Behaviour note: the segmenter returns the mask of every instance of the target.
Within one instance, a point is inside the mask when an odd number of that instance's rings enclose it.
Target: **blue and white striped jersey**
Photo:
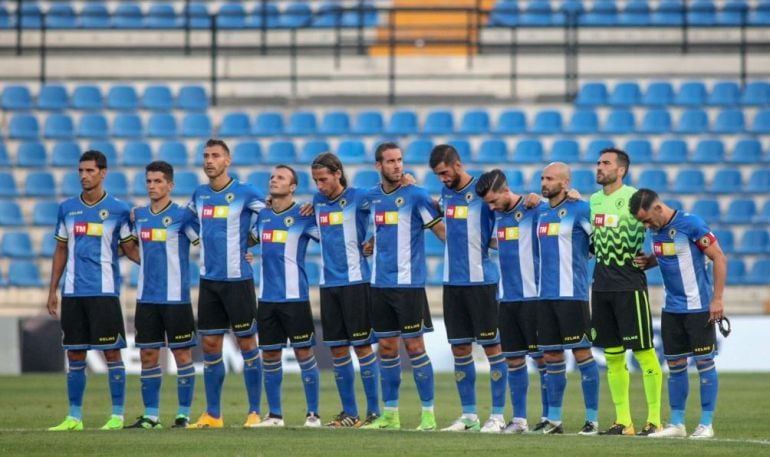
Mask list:
[[[589,281],[588,276],[588,266],[590,239],[592,232],[590,216],[590,205],[584,201],[565,201],[553,208],[547,204],[543,207],[538,222],[538,237],[540,248],[540,298],[551,300],[588,300]]]
[[[190,303],[189,264],[190,243],[197,245],[199,225],[194,213],[170,201],[166,208],[154,214],[150,206],[135,209],[134,235],[138,241],[141,261],[137,289],[137,302],[159,304],[183,304]]]
[[[362,244],[365,240],[370,216],[370,205],[367,197],[368,191],[363,189],[348,187],[332,201],[320,193],[316,193],[313,200],[315,215],[320,234],[322,258],[322,266],[320,287],[342,286],[369,282],[371,274],[369,263],[363,254]]]
[[[121,280],[118,259],[118,243],[133,240],[129,218],[130,212],[129,204],[105,194],[101,199],[92,205],[85,204],[80,196],[71,198],[61,203],[59,207],[55,236],[57,240],[68,244],[68,255],[62,282],[62,297],[119,296]]]
[[[673,313],[688,313],[707,311],[711,302],[713,290],[712,276],[706,271],[706,257],[703,251],[718,241],[707,225],[699,216],[678,211],[667,225],[659,230],[652,230],[653,252],[656,256],[662,274],[666,296],[663,310]]]
[[[539,265],[539,247],[536,234],[537,224],[539,213],[547,204],[543,203],[534,208],[525,208],[524,199],[522,197],[511,210],[503,212],[495,211],[495,229],[498,245],[500,276],[498,287],[498,297],[500,301],[511,302],[534,300],[538,299]]]
[[[229,281],[252,279],[252,270],[245,258],[250,228],[254,225],[258,212],[265,207],[263,195],[253,186],[231,179],[230,183],[218,191],[213,190],[208,184],[199,186],[195,191],[188,206],[197,216],[200,227],[200,239],[201,277],[208,280]]]
[[[305,269],[305,257],[307,245],[311,238],[318,241],[319,235],[314,216],[300,216],[300,206],[294,202],[290,207],[279,213],[267,208],[260,211],[255,235],[261,242],[261,268],[259,300],[275,302],[308,301],[308,281]]]
[[[370,190],[369,197],[375,225],[375,242],[373,260],[372,287],[424,287],[426,278],[426,266],[424,240],[424,230],[440,222],[440,218],[431,198],[423,188],[412,185],[401,186],[389,193],[385,193],[380,184]]]
[[[446,228],[446,239],[444,251],[444,267],[443,280],[444,284],[459,286],[497,283],[499,278],[497,269],[489,254],[489,244],[493,234],[495,219],[494,213],[484,201],[474,191],[478,178],[474,177],[463,189],[455,190],[443,185],[440,203],[443,211]]]

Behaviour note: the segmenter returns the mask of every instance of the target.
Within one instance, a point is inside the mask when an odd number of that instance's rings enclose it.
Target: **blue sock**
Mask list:
[[[503,414],[505,408],[507,380],[507,365],[504,357],[502,353],[498,353],[488,357],[488,361],[490,366],[490,383],[492,410],[492,414]]]
[[[212,354],[204,354],[204,381],[206,397],[206,412],[211,416],[217,418],[221,418],[221,398],[222,388],[225,376],[225,368],[222,359],[222,353],[216,353]]]
[[[586,410],[586,421],[598,422],[599,385],[599,373],[597,365],[593,357],[589,356],[588,358],[577,362],[581,375],[581,382],[583,393],[584,402]]]
[[[270,415],[280,417],[282,417],[281,398],[281,387],[283,376],[282,363],[281,359],[274,361],[263,360],[264,384]]]
[[[401,366],[400,357],[397,353],[393,358],[387,358],[382,355],[380,359],[382,395],[384,404],[386,408],[398,408],[399,404],[399,390],[401,382]]]
[[[689,383],[687,365],[682,366],[669,366],[668,388],[669,394],[669,402],[671,410],[671,416],[670,423],[676,425],[685,424],[685,410],[689,389]]]
[[[333,359],[334,373],[336,386],[338,391],[342,406],[342,411],[351,416],[358,416],[358,412],[354,388],[355,376],[355,372],[350,354],[346,354],[345,356]]]
[[[112,402],[112,414],[122,416],[124,413],[125,397],[125,384],[126,380],[125,373],[125,366],[122,360],[115,362],[107,362],[109,378],[109,386]]]
[[[537,363],[540,382],[540,392],[542,411],[541,417],[544,418],[548,417],[548,412],[549,408],[548,403],[547,376],[547,369],[544,363],[541,365],[543,357],[541,356],[539,357],[533,357]]]
[[[430,359],[426,352],[409,356],[412,368],[413,376],[421,402],[423,407],[432,407],[434,402],[434,376],[432,364]]]
[[[189,364],[177,366],[177,386],[178,404],[177,415],[182,415],[186,417],[190,417],[190,408],[192,403],[195,387],[195,369],[194,365],[191,361]]]
[[[456,384],[460,399],[463,414],[477,414],[476,395],[475,387],[476,375],[475,363],[472,354],[465,356],[454,356],[454,372]]]
[[[142,397],[144,406],[144,416],[158,417],[159,413],[160,391],[162,379],[162,371],[160,365],[141,370],[140,380]]]
[[[380,367],[378,363],[376,354],[373,352],[359,358],[360,377],[363,385],[367,403],[367,416],[373,413],[379,415],[381,415],[379,401]]]
[[[244,363],[243,368],[244,383],[246,388],[249,405],[249,413],[253,412],[260,413],[260,409],[262,388],[262,363],[258,347],[254,349],[242,353]]]
[[[68,415],[79,420],[82,419],[82,407],[86,383],[86,360],[69,362],[69,368],[67,376],[67,388],[69,404],[69,413]]]
[[[701,360],[697,365],[699,373],[700,383],[700,394],[702,410],[701,415],[700,424],[707,425],[711,425],[713,420],[713,415],[716,404],[719,382],[714,360],[712,359]]]
[[[527,396],[529,381],[526,360],[516,365],[507,367],[508,373],[507,372],[514,418],[527,418]]]
[[[311,356],[304,360],[298,360],[300,367],[307,405],[308,413],[313,413],[319,416],[319,406],[320,386],[319,381],[320,373],[315,356],[311,354]]]
[[[567,384],[566,371],[566,364],[563,360],[559,362],[546,362],[548,397],[549,401],[548,406],[548,421],[561,422],[561,412],[563,401],[564,392]]]

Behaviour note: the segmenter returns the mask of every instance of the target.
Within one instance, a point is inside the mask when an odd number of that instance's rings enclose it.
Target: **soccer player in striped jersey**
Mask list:
[[[554,162],[544,168],[541,178],[542,195],[549,200],[538,217],[537,237],[540,250],[540,273],[537,336],[538,348],[544,352],[547,373],[546,378],[549,402],[548,409],[548,424],[543,430],[543,434],[562,434],[563,430],[561,413],[564,393],[567,381],[564,350],[571,349],[580,370],[583,394],[587,420],[579,434],[584,435],[598,435],[598,416],[599,372],[591,351],[590,328],[588,262],[592,228],[590,220],[590,207],[586,201],[568,199],[568,190],[571,179],[569,167],[561,162]]]
[[[193,365],[191,347],[196,345],[195,325],[190,296],[189,271],[189,252],[191,244],[198,245],[198,222],[194,214],[171,200],[170,194],[174,186],[173,167],[164,161],[154,161],[145,167],[146,186],[151,205],[134,209],[134,235],[139,245],[139,258],[135,259],[140,266],[137,290],[137,304],[135,316],[136,344],[140,349],[142,398],[144,403],[144,414],[133,424],[125,428],[138,428],[151,429],[162,428],[159,419],[160,394],[162,370],[159,364],[160,349],[166,346],[172,351],[177,367],[178,410],[173,427],[185,428],[188,424],[195,383],[195,369]]]
[[[529,383],[526,360],[527,355],[533,358],[538,366],[541,385],[541,399],[543,410],[540,422],[533,431],[541,431],[547,424],[548,405],[543,354],[537,348],[537,306],[539,274],[539,248],[536,236],[537,219],[540,211],[546,204],[542,202],[529,209],[525,198],[512,192],[508,186],[505,175],[501,169],[495,169],[481,175],[476,184],[475,191],[494,212],[495,221],[494,232],[499,255],[499,281],[498,286],[500,339],[503,353],[507,362],[507,377],[513,409],[513,418],[505,429],[505,433],[523,433],[529,431],[527,420],[527,394]]]
[[[308,241],[320,239],[315,219],[312,215],[302,216],[299,205],[293,200],[298,181],[296,173],[290,166],[277,165],[272,172],[269,187],[272,207],[261,210],[253,235],[261,245],[260,289],[258,311],[259,340],[263,353],[265,390],[269,407],[269,414],[257,427],[275,427],[284,425],[281,403],[281,386],[283,375],[281,356],[288,339],[300,366],[307,405],[306,427],[320,427],[319,404],[319,370],[312,348],[315,344],[314,325],[310,307],[308,281],[305,269],[305,257]]]
[[[443,312],[448,338],[454,358],[455,377],[463,414],[443,431],[480,431],[490,433],[501,433],[506,426],[504,415],[507,374],[505,358],[501,350],[498,323],[497,283],[499,279],[498,269],[488,254],[493,238],[495,218],[494,213],[484,201],[476,195],[475,190],[478,180],[466,172],[456,150],[451,145],[441,144],[432,149],[429,165],[444,185],[439,203],[444,216],[446,239],[444,254],[443,293]],[[472,352],[473,341],[483,347],[490,365],[490,386],[492,401],[491,417],[481,427],[476,402],[476,372]]]
[[[371,289],[372,323],[379,345],[380,367],[384,411],[382,416],[365,427],[379,429],[400,429],[399,406],[399,391],[401,379],[401,364],[399,354],[399,338],[403,341],[410,360],[422,408],[421,420],[417,430],[436,430],[434,409],[434,381],[432,364],[426,352],[422,334],[433,329],[425,290],[426,266],[423,230],[430,228],[442,241],[444,237],[444,226],[431,198],[425,190],[415,185],[402,185],[403,174],[402,151],[396,143],[385,142],[379,145],[375,152],[376,167],[381,175],[381,183],[370,191],[369,198],[375,224],[375,235]]]
[[[60,203],[55,232],[57,243],[53,258],[47,309],[51,316],[56,317],[58,312],[58,289],[61,279],[61,323],[63,335],[63,346],[67,353],[68,365],[67,387],[69,402],[69,414],[62,423],[48,429],[52,431],[83,430],[82,407],[86,384],[86,356],[89,349],[102,350],[108,365],[110,391],[112,399],[112,415],[102,430],[122,430],[124,423],[125,381],[125,369],[120,350],[126,346],[122,308],[119,300],[121,279],[118,261],[118,246],[134,256],[135,247],[130,225],[130,208],[126,203],[107,194],[102,186],[107,172],[107,159],[100,151],[88,150],[80,156],[78,169],[82,190],[80,195]]]
[[[316,221],[319,229],[322,258],[322,268],[320,286],[321,317],[324,342],[330,348],[333,358],[335,379],[342,406],[342,412],[326,425],[335,427],[355,427],[367,425],[380,416],[379,401],[379,368],[376,355],[372,349],[373,336],[370,319],[370,267],[362,250],[369,224],[370,208],[367,189],[349,188],[342,163],[337,156],[328,151],[316,156],[311,166],[312,175],[318,190],[313,199]],[[349,349],[351,345],[359,361],[360,375],[367,401],[366,419],[360,421],[354,389],[355,373]]]
[[[255,222],[259,211],[265,207],[263,195],[251,185],[238,182],[227,174],[232,158],[226,142],[211,138],[206,143],[203,153],[203,166],[210,183],[199,186],[194,193],[188,207],[196,215],[200,228],[200,246],[201,276],[198,305],[198,330],[204,355],[204,381],[206,396],[206,410],[191,428],[221,428],[224,424],[221,412],[221,395],[225,372],[222,356],[223,335],[232,329],[244,360],[244,378],[248,400],[248,414],[244,427],[254,427],[261,421],[260,404],[262,377],[262,365],[255,335],[257,331],[257,311],[252,269],[245,257],[248,246],[250,228]]]
[[[685,409],[689,388],[687,369],[688,357],[694,358],[699,373],[700,383],[701,414],[699,424],[690,437],[696,439],[712,438],[714,433],[712,424],[718,389],[718,378],[714,360],[716,349],[715,323],[724,317],[723,294],[726,279],[727,261],[714,235],[704,221],[696,215],[674,210],[661,201],[657,193],[649,189],[640,189],[631,196],[629,207],[630,214],[652,231],[652,255],[639,255],[634,259],[637,264],[646,269],[656,265],[660,267],[666,294],[661,321],[664,354],[669,367],[668,387],[671,418],[667,426],[649,437],[683,437],[687,435],[685,427]],[[713,262],[713,281],[706,267],[706,257]]]

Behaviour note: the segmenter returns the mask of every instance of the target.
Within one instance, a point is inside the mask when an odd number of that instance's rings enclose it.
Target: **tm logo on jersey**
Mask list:
[[[594,227],[604,227],[617,228],[619,221],[619,216],[612,214],[596,214],[594,218]]]
[[[212,218],[227,218],[229,213],[229,206],[220,206],[204,205],[202,211],[202,217],[207,219]]]
[[[672,256],[676,255],[676,249],[674,243],[666,242],[653,242],[653,251],[656,256]]]
[[[328,213],[320,213],[319,218],[320,225],[324,226],[333,225],[339,225],[343,223],[343,212],[330,212]]]
[[[148,241],[163,242],[167,241],[167,229],[155,229],[145,228],[140,230],[140,237],[142,241]]]
[[[497,237],[499,241],[513,241],[519,239],[519,227],[509,227],[505,228],[499,228],[498,230]]]
[[[446,218],[459,219],[468,219],[468,206],[457,206],[453,205],[447,207],[446,214]]]
[[[77,236],[103,236],[103,224],[93,223],[79,222],[74,224],[74,234]]]
[[[544,223],[539,225],[538,230],[538,235],[542,237],[543,236],[558,236],[559,232],[560,224],[558,223]]]
[[[392,225],[397,224],[399,219],[399,215],[397,211],[389,211],[385,212],[379,212],[375,213],[375,225]]]
[[[282,230],[267,230],[262,233],[261,239],[263,243],[286,243],[288,238],[288,231]]]

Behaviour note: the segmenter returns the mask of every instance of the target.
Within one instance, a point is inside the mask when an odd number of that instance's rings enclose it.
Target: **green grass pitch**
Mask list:
[[[115,456],[127,455],[202,456],[316,456],[331,455],[390,456],[399,455],[444,456],[463,455],[467,456],[540,455],[556,456],[591,455],[657,456],[770,455],[770,394],[766,391],[770,377],[766,374],[720,374],[720,392],[715,420],[715,440],[695,442],[687,439],[657,440],[635,437],[583,437],[576,434],[583,422],[583,408],[578,374],[569,377],[564,409],[566,436],[460,434],[433,432],[426,433],[353,430],[303,429],[304,396],[298,375],[287,375],[283,385],[283,405],[287,429],[245,430],[240,427],[246,415],[244,391],[241,374],[228,374],[223,394],[224,430],[129,430],[110,432],[97,431],[109,416],[109,395],[105,376],[89,375],[84,410],[85,432],[51,433],[44,429],[61,422],[67,411],[64,374],[0,377],[0,455]],[[436,413],[440,428],[446,426],[459,415],[459,405],[452,374],[441,374],[436,376]],[[401,390],[401,418],[403,431],[417,427],[420,408],[411,374],[405,370]],[[323,420],[331,418],[340,408],[332,374],[326,371],[322,375],[321,411]],[[166,376],[163,383],[161,412],[164,425],[172,424],[176,402],[175,377]],[[646,413],[640,375],[633,372],[631,398],[634,421],[638,428],[643,424]],[[130,375],[127,385],[127,423],[142,413],[139,378]],[[697,424],[699,409],[698,377],[692,375],[687,421],[690,432]],[[613,410],[603,372],[601,389],[600,420],[603,429],[613,420]],[[478,374],[478,400],[482,422],[489,414],[488,376]],[[530,381],[529,412],[530,425],[536,422],[540,413],[538,381],[534,376]],[[192,416],[197,416],[204,407],[203,379],[198,376]],[[668,417],[667,396],[664,380],[663,395],[663,419]],[[357,379],[359,407],[365,403]],[[505,416],[510,420],[510,401]]]

